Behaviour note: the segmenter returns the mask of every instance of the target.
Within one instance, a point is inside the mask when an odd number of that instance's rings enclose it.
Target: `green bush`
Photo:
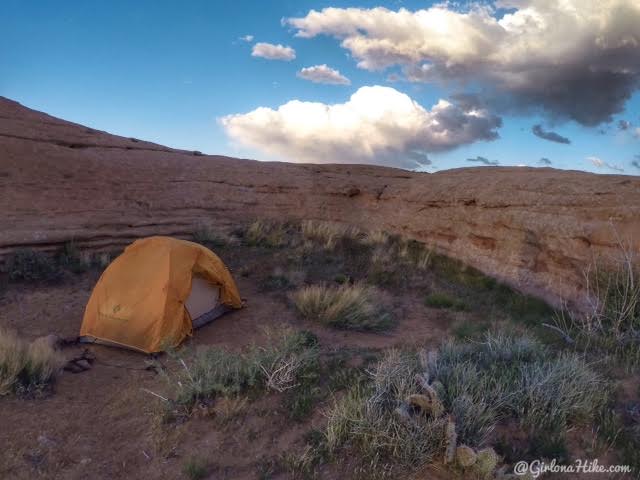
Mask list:
[[[178,370],[173,374],[167,374],[166,377],[173,391],[170,407],[175,406],[189,411],[197,402],[205,402],[219,395],[228,396],[236,395],[252,389],[269,389],[282,392],[298,387],[302,377],[317,365],[317,352],[315,336],[306,332],[296,332],[287,329],[269,332],[269,342],[265,347],[253,346],[242,352],[232,352],[218,347],[202,347],[197,349],[193,355],[179,355],[175,357],[178,364]]]
[[[525,334],[509,334],[488,332],[480,342],[446,342],[437,351],[415,353],[392,350],[371,370],[369,382],[356,384],[328,410],[327,444],[333,452],[348,445],[356,448],[365,462],[383,461],[390,466],[415,467],[454,451],[457,444],[478,448],[485,445],[501,422],[507,422],[520,428],[531,448],[527,453],[549,451],[562,453],[567,431],[572,426],[593,421],[607,399],[607,382],[579,356],[567,353],[555,355],[539,342]]]

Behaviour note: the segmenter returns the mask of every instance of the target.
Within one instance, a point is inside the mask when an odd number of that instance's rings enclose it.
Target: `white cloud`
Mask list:
[[[221,118],[220,122],[230,138],[246,146],[254,148],[264,153],[292,161],[320,163],[370,163],[411,168],[429,163],[427,152],[442,151],[480,140],[491,140],[498,137],[496,129],[501,126],[501,119],[487,111],[471,96],[458,97],[450,101],[441,100],[428,111],[408,96],[390,87],[372,86],[359,88],[346,103],[330,104],[293,100],[275,109],[261,107],[244,114],[229,115]]]
[[[254,38],[254,36],[252,35],[246,35],[239,38],[242,41],[248,42],[252,42]]]
[[[624,104],[640,83],[640,2],[636,0],[509,0],[498,3],[500,7],[515,9],[498,19],[494,7],[475,3],[465,12],[456,11],[446,2],[413,12],[403,8],[397,11],[381,8],[326,8],[320,11],[311,10],[305,17],[286,19],[287,23],[295,28],[299,37],[309,38],[324,34],[336,37],[363,69],[379,71],[399,64],[410,81],[438,81],[450,83],[480,82],[492,88],[495,98],[503,103],[509,98],[509,107],[541,107],[554,117],[571,118],[583,124],[594,125],[610,119],[613,114],[622,110]]]
[[[350,85],[350,80],[341,74],[338,70],[330,68],[325,64],[303,68],[298,72],[297,76],[315,83],[319,83],[339,85]]]
[[[288,46],[284,46],[280,44],[275,45],[273,44],[262,42],[254,44],[252,51],[252,56],[275,60],[279,60],[290,61],[296,58],[296,54],[294,49]]]
[[[617,165],[611,164],[606,162],[600,158],[595,156],[590,156],[586,158],[596,167],[599,168],[606,168],[617,171],[622,172],[624,172],[624,168],[621,167]]]

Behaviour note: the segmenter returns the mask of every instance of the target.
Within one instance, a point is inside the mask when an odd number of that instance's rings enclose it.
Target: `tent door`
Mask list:
[[[219,302],[220,294],[220,290],[218,286],[212,285],[202,277],[194,276],[192,279],[192,287],[191,292],[185,303],[187,309],[192,320],[193,327],[198,328],[208,323],[226,312],[229,308]]]

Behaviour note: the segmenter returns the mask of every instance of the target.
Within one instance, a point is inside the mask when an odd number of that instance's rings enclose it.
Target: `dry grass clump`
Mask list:
[[[43,341],[28,343],[18,337],[13,333],[0,328],[0,396],[12,393],[22,395],[36,395],[41,393],[54,382],[55,376],[62,366],[63,360],[53,349],[50,345]]]
[[[292,234],[287,223],[267,220],[257,220],[248,226],[244,234],[244,239],[248,246],[259,246],[273,248],[285,246],[290,242]]]
[[[356,239],[360,233],[357,228],[344,225],[332,222],[318,221],[303,221],[301,224],[301,232],[304,240],[320,246],[326,250],[332,250],[338,245],[341,240],[348,239]]]
[[[312,285],[301,288],[294,293],[292,298],[296,308],[303,317],[334,327],[355,330],[379,330],[391,327],[391,315],[385,311],[384,307],[380,302],[380,294],[378,290],[372,287],[361,284],[345,284],[338,286]]]

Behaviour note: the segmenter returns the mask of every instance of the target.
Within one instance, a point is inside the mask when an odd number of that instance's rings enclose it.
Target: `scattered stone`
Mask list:
[[[470,467],[476,463],[477,458],[477,454],[472,448],[465,445],[459,445],[456,450],[455,459],[458,465],[464,468]]]

